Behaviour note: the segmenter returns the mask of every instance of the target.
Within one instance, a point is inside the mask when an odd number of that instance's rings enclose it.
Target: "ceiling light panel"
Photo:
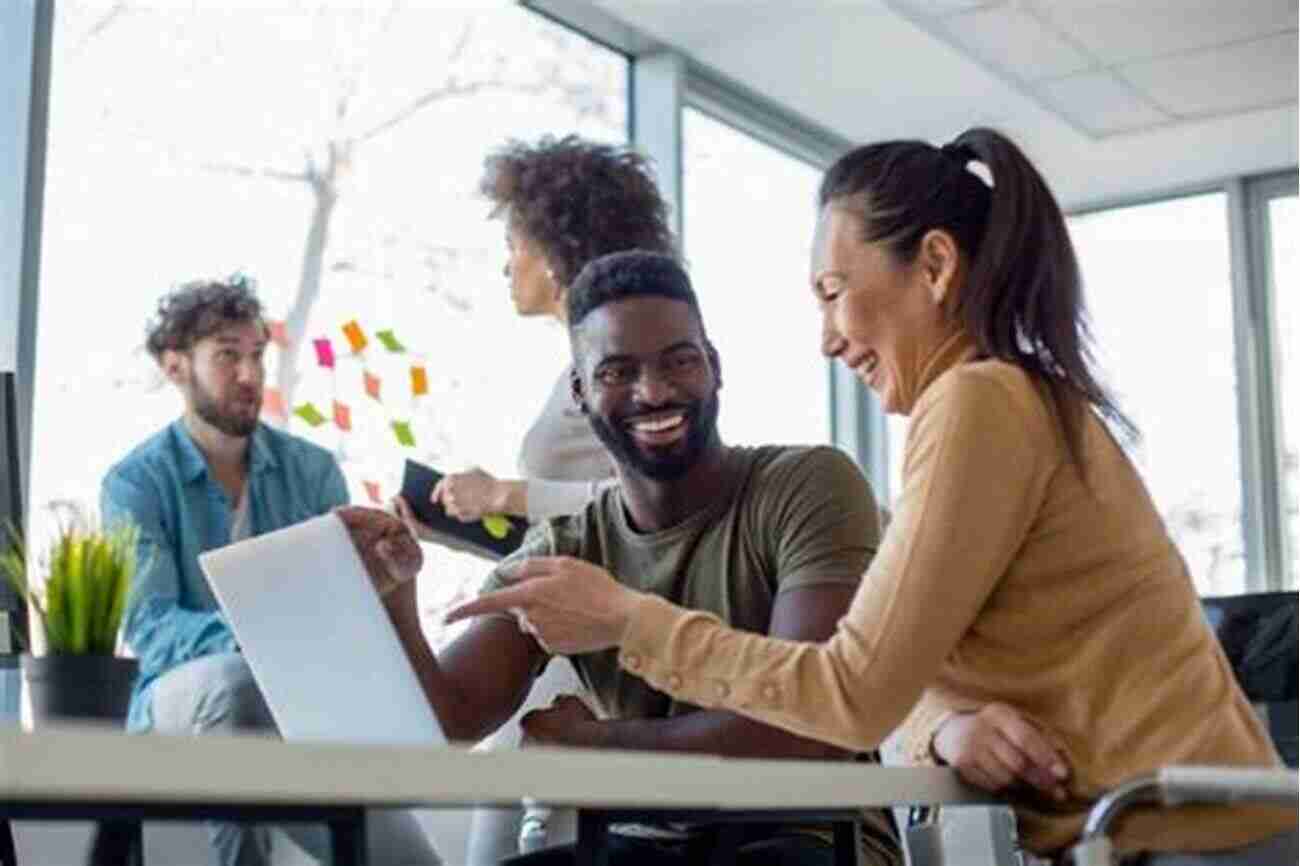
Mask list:
[[[1018,8],[1004,6],[948,18],[940,23],[954,43],[985,63],[1003,69],[1022,81],[1032,82],[1048,78],[1062,77],[1095,68],[1097,64],[1091,57],[1053,31],[1030,13]]]
[[[1088,73],[1042,82],[1034,87],[1039,98],[1072,123],[1097,137],[1164,125],[1173,119],[1111,73],[1103,71]]]

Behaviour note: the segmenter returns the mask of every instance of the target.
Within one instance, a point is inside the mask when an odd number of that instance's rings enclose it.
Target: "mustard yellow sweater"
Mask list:
[[[1089,412],[1083,438],[1087,483],[1071,460],[1047,391],[1012,364],[977,360],[969,341],[956,337],[941,348],[925,369],[905,452],[903,494],[874,561],[837,633],[823,645],[785,641],[728,629],[714,617],[681,609],[649,595],[640,599],[620,653],[621,665],[677,699],[728,710],[854,750],[872,749],[909,715],[910,754],[923,758],[939,715],[996,700],[1010,704],[1065,744],[1072,771],[1069,804],[1017,803],[1023,840],[1036,853],[1057,851],[1077,838],[1088,808],[1103,792],[1136,775],[1167,764],[1276,765],[1278,758],[1205,621],[1186,568],[1134,467],[1097,418]],[[1121,850],[1215,850],[1243,845],[1296,826],[1296,810],[1235,806],[1134,810],[1114,831]]]

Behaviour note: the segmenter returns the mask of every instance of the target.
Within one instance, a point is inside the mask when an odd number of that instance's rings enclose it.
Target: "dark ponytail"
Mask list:
[[[1012,141],[990,129],[974,127],[940,149],[916,140],[886,142],[854,149],[827,171],[818,194],[821,207],[833,202],[857,214],[862,221],[864,242],[884,242],[903,263],[914,260],[925,232],[938,227],[949,231],[970,263],[970,273],[959,294],[956,315],[985,355],[1019,366],[1050,389],[1073,461],[1082,468],[1083,413],[1089,404],[1131,441],[1138,437],[1137,429],[1095,375],[1091,333],[1084,308],[1079,268],[1062,213],[1042,177]],[[992,190],[966,166],[971,162],[983,163],[993,180]]]

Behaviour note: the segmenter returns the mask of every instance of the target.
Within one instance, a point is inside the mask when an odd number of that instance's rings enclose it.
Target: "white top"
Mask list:
[[[527,516],[530,522],[579,512],[601,487],[613,482],[614,467],[610,457],[573,400],[570,384],[571,367],[566,367],[556,382],[539,416],[526,433],[519,452],[518,469],[527,486]]]
[[[230,538],[231,544],[251,537],[252,532],[248,488],[250,482],[246,479],[241,491],[239,499],[232,513],[231,521]]]

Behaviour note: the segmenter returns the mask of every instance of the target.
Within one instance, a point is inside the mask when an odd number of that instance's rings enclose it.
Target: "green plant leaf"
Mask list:
[[[89,620],[87,646],[90,653],[111,654],[113,641],[111,636],[106,640],[104,634],[107,624],[111,594],[117,565],[111,537],[95,537],[92,542],[93,554],[90,568],[87,573],[89,598],[87,608],[87,615]]]
[[[0,555],[0,572],[31,605],[41,619],[50,653],[113,654],[137,563],[138,527],[126,521],[110,529],[90,525],[83,520],[61,525],[44,559],[45,579],[38,592],[29,579],[26,554],[16,533],[11,530],[14,546]]]

